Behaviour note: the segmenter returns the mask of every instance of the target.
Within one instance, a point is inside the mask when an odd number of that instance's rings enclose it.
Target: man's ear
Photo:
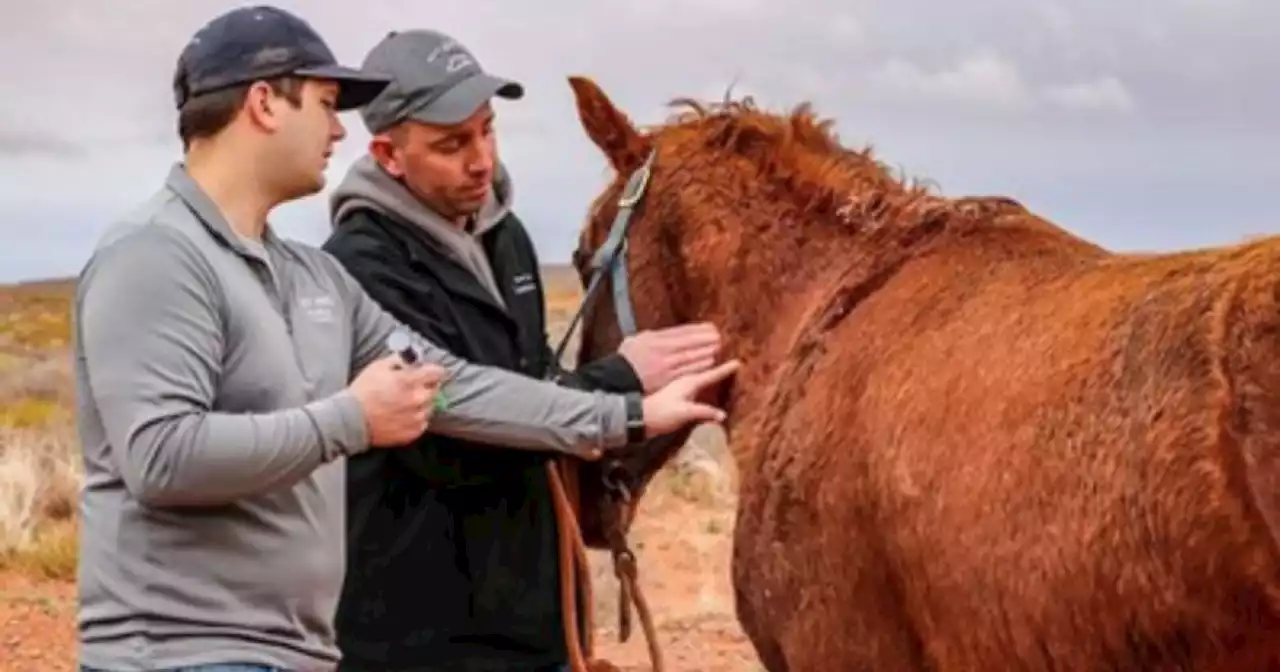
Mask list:
[[[392,132],[386,131],[372,136],[369,142],[369,153],[389,175],[398,179],[404,176],[404,168],[397,156],[397,141]]]
[[[279,128],[279,120],[280,106],[288,103],[276,95],[268,83],[261,81],[255,81],[247,89],[242,111],[253,125],[267,132],[273,132]]]

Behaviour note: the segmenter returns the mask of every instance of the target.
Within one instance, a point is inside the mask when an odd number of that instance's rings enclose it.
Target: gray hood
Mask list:
[[[442,245],[460,263],[471,271],[502,306],[503,300],[495,282],[488,259],[477,237],[493,227],[509,213],[513,200],[513,190],[508,171],[500,163],[495,171],[494,186],[471,231],[464,231],[438,214],[418,199],[402,184],[385,171],[370,155],[365,154],[356,161],[330,196],[331,226],[336,228],[350,211],[361,208],[368,208],[416,226]]]

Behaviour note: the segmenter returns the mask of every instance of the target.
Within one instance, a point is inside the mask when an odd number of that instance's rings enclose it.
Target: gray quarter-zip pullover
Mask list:
[[[368,449],[366,424],[348,383],[360,369],[385,353],[384,339],[400,326],[324,251],[268,234],[251,250],[179,164],[160,191],[106,232],[80,276],[75,305],[74,345],[79,434],[84,449],[83,531],[79,570],[81,664],[121,672],[177,667],[216,662],[251,662],[294,670],[331,670],[338,658],[331,621],[344,573],[344,457]],[[483,442],[580,454],[626,441],[623,397],[567,389],[499,369],[467,364],[428,342],[419,342],[428,359],[447,368],[450,406],[432,419],[433,431]]]

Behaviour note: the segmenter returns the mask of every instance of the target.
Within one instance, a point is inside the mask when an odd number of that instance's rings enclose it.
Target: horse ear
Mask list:
[[[633,125],[626,115],[617,108],[599,86],[589,78],[580,76],[570,76],[568,80],[574,94],[579,117],[588,136],[605,155],[615,170],[621,173],[627,173],[636,169],[643,163],[650,149],[648,140]]]

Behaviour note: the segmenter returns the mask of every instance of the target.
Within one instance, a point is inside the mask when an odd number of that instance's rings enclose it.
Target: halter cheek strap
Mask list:
[[[618,326],[624,337],[635,334],[638,330],[630,291],[628,267],[626,260],[627,240],[635,209],[646,193],[657,151],[651,151],[644,162],[629,178],[617,203],[618,209],[605,242],[598,248],[591,261],[591,276],[584,296],[557,348],[551,365],[556,378],[562,374],[561,361],[565,350],[585,311],[595,300],[604,277],[609,276],[611,280],[613,303]]]
[[[565,458],[548,463],[548,475],[552,486],[561,533],[560,555],[564,625],[572,672],[602,672],[618,669],[606,661],[594,659],[591,578],[577,513],[578,498],[577,463]],[[606,240],[592,257],[590,280],[583,299],[560,342],[549,368],[550,377],[557,381],[563,374],[561,363],[564,352],[587,307],[595,300],[604,277],[610,276],[617,326],[624,337],[636,334],[637,326],[630,290],[628,268],[626,261],[627,239],[635,209],[644,196],[651,177],[656,151],[651,151],[644,162],[629,178],[617,203],[618,209]],[[619,639],[625,643],[631,634],[631,610],[634,605],[646,638],[653,672],[663,672],[664,666],[655,626],[647,603],[639,587],[636,558],[625,537],[621,510],[632,504],[630,488],[619,458],[607,458],[602,473],[603,489],[613,505],[602,516],[603,532],[610,546],[615,575],[619,581]],[[586,599],[585,643],[578,627],[575,581],[581,581]]]

